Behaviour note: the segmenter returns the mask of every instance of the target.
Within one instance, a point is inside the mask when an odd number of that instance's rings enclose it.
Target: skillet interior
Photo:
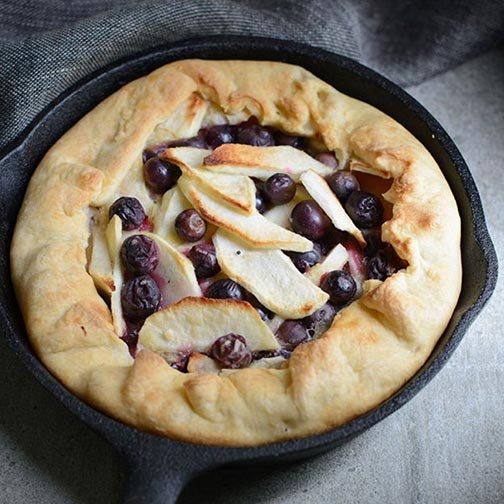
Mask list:
[[[478,193],[468,169],[456,147],[438,123],[417,102],[396,86],[377,74],[349,59],[303,45],[275,40],[239,37],[188,40],[175,46],[162,47],[115,63],[70,89],[37,117],[24,137],[15,145],[10,145],[0,160],[0,208],[4,218],[0,223],[0,229],[4,239],[0,244],[1,303],[0,308],[2,330],[11,346],[39,381],[54,394],[77,416],[108,439],[124,456],[130,467],[125,500],[139,502],[169,502],[176,498],[178,490],[187,478],[208,468],[231,463],[285,462],[317,454],[347,441],[402,406],[432,379],[453,352],[475,316],[479,313],[494,289],[497,275],[496,255],[487,231]],[[151,71],[164,63],[191,57],[214,59],[262,59],[283,61],[303,66],[344,93],[374,105],[404,125],[427,147],[440,166],[454,193],[462,219],[463,280],[462,293],[451,321],[430,358],[414,378],[389,400],[368,414],[326,434],[255,448],[225,448],[201,446],[177,442],[141,432],[120,423],[92,409],[71,394],[51,376],[34,355],[28,343],[22,319],[16,304],[10,279],[8,258],[10,242],[18,210],[31,174],[48,148],[83,115],[103,99],[127,82]]]

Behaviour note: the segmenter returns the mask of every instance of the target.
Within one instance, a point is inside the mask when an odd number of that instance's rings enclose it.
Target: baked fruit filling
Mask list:
[[[315,139],[289,135],[270,127],[262,127],[253,117],[245,122],[204,127],[192,138],[152,144],[144,149],[141,169],[133,171],[122,184],[122,194],[109,205],[94,209],[91,218],[91,240],[88,252],[88,270],[111,309],[115,330],[126,342],[133,357],[144,346],[161,355],[174,368],[182,372],[219,373],[246,367],[283,368],[295,347],[321,337],[328,330],[339,310],[360,296],[366,279],[382,281],[406,266],[391,246],[381,240],[381,224],[392,216],[392,206],[381,196],[392,186],[388,180],[365,173],[367,167],[357,158],[340,167],[337,158]]]

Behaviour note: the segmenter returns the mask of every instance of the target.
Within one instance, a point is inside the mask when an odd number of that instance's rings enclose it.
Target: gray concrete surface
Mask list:
[[[400,410],[351,442],[323,456],[291,466],[250,471],[219,471],[201,477],[189,484],[179,500],[180,504],[220,503],[225,504],[308,503],[416,503],[504,503],[504,339],[503,280],[483,313],[473,325],[448,364],[422,392]],[[0,503],[96,504],[117,502],[120,485],[121,460],[106,443],[77,420],[32,379],[5,344],[0,352]],[[473,174],[481,193],[489,226],[498,252],[504,249],[504,50],[500,48],[408,90],[437,117],[458,145]]]

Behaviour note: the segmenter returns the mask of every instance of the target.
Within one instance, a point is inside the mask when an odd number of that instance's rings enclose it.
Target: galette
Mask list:
[[[121,88],[81,119],[46,154],[31,179],[18,218],[11,249],[12,277],[32,347],[48,369],[73,393],[104,413],[145,431],[195,443],[252,446],[325,432],[373,409],[399,390],[424,364],[452,316],[461,288],[460,220],[455,200],[436,162],[423,145],[401,125],[374,107],[346,96],[302,68],[277,62],[185,60],[169,64]]]

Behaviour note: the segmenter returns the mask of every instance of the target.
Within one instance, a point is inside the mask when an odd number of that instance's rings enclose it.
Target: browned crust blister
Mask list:
[[[299,67],[270,62],[189,60],[173,63],[125,86],[89,113],[54,145],[43,159],[30,182],[18,220],[11,248],[12,278],[33,347],[43,362],[72,392],[112,416],[141,429],[192,442],[231,445],[256,445],[322,432],[366,412],[392,395],[422,366],[449,321],[459,295],[461,279],[460,220],[452,193],[431,155],[408,131],[378,110],[342,94]],[[361,298],[339,312],[330,330],[318,340],[297,347],[284,369],[249,368],[225,375],[182,373],[171,368],[160,355],[143,349],[133,361],[126,346],[114,332],[110,313],[86,269],[86,250],[89,238],[88,208],[110,203],[117,196],[126,173],[141,166],[141,154],[157,126],[178,114],[174,136],[187,137],[199,128],[204,107],[235,122],[254,115],[263,123],[296,135],[315,136],[345,164],[351,156],[358,159],[377,175],[394,180],[384,198],[393,204],[393,217],[382,226],[382,239],[390,243],[408,266],[383,282],[367,281]]]

